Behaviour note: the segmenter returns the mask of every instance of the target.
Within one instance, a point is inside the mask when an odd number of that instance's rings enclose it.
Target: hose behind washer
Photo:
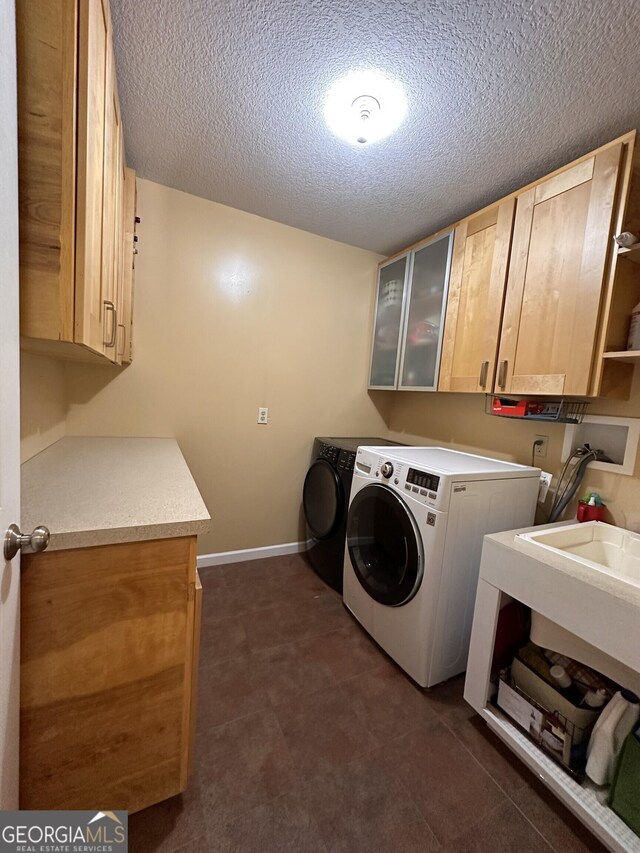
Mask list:
[[[570,482],[565,488],[559,501],[553,505],[548,519],[549,522],[556,521],[560,516],[573,497],[583,479],[587,467],[591,462],[596,461],[613,462],[601,449],[592,450],[588,444],[584,444],[585,454],[581,460],[575,467],[572,473]],[[558,495],[561,482],[562,474],[558,485]]]

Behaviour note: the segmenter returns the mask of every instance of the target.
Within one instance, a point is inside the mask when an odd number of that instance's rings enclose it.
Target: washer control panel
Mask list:
[[[437,475],[424,472],[418,470],[410,467],[407,472],[404,488],[407,492],[411,492],[413,496],[418,496],[424,500],[429,505],[433,506],[436,499],[440,479]]]
[[[413,468],[409,468],[407,475],[406,482],[411,485],[416,486],[420,489],[425,489],[430,492],[437,492],[440,480],[438,476],[434,474],[425,473]]]
[[[376,481],[416,500],[427,508],[445,511],[450,491],[447,477],[415,468],[400,459],[390,459],[366,449],[358,448],[355,466],[355,474]]]

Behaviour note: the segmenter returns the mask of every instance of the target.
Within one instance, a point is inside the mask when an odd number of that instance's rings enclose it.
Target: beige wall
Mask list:
[[[416,444],[441,444],[463,450],[488,455],[522,464],[531,464],[532,444],[537,434],[549,436],[548,456],[535,462],[556,476],[562,467],[560,459],[564,435],[564,425],[505,419],[484,414],[484,395],[458,394],[426,394],[414,392],[384,393],[394,398],[389,418],[390,436],[398,440]],[[586,491],[598,491],[609,509],[608,521],[640,532],[640,463],[636,460],[635,476],[616,475],[587,468],[587,472],[572,504],[567,509],[563,517],[570,518],[575,517],[575,502]],[[589,405],[588,413],[624,417],[640,417],[640,370],[636,370],[631,398],[628,402],[614,402],[596,401]],[[546,520],[543,515],[538,515],[538,522]]]
[[[379,256],[145,181],[139,181],[140,251],[136,272],[134,362],[124,370],[67,363],[68,434],[176,436],[214,521],[212,532],[200,540],[201,554],[289,542],[304,538],[300,515],[301,490],[315,434],[387,434],[386,421],[366,391],[371,326],[372,288]],[[268,426],[256,424],[258,406],[269,406]]]
[[[27,352],[23,350],[21,354],[21,461],[25,461],[65,435],[66,431],[66,401],[64,363],[52,359]]]

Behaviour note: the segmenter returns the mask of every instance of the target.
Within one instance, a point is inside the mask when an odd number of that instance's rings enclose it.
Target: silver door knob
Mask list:
[[[41,552],[47,548],[50,538],[50,533],[47,527],[43,526],[36,527],[30,535],[23,535],[16,524],[11,524],[6,532],[4,540],[4,556],[5,560],[10,560],[14,558],[19,550],[29,553]]]

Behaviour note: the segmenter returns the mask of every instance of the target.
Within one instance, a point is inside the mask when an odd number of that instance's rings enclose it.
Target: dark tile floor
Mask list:
[[[318,580],[300,555],[209,568],[200,573],[204,589],[196,768],[186,793],[129,817],[131,853],[199,853],[415,853],[434,850],[526,853],[530,851],[599,851],[604,849],[498,741],[462,699],[463,676],[427,691],[419,690],[367,636],[342,605],[341,598]]]

